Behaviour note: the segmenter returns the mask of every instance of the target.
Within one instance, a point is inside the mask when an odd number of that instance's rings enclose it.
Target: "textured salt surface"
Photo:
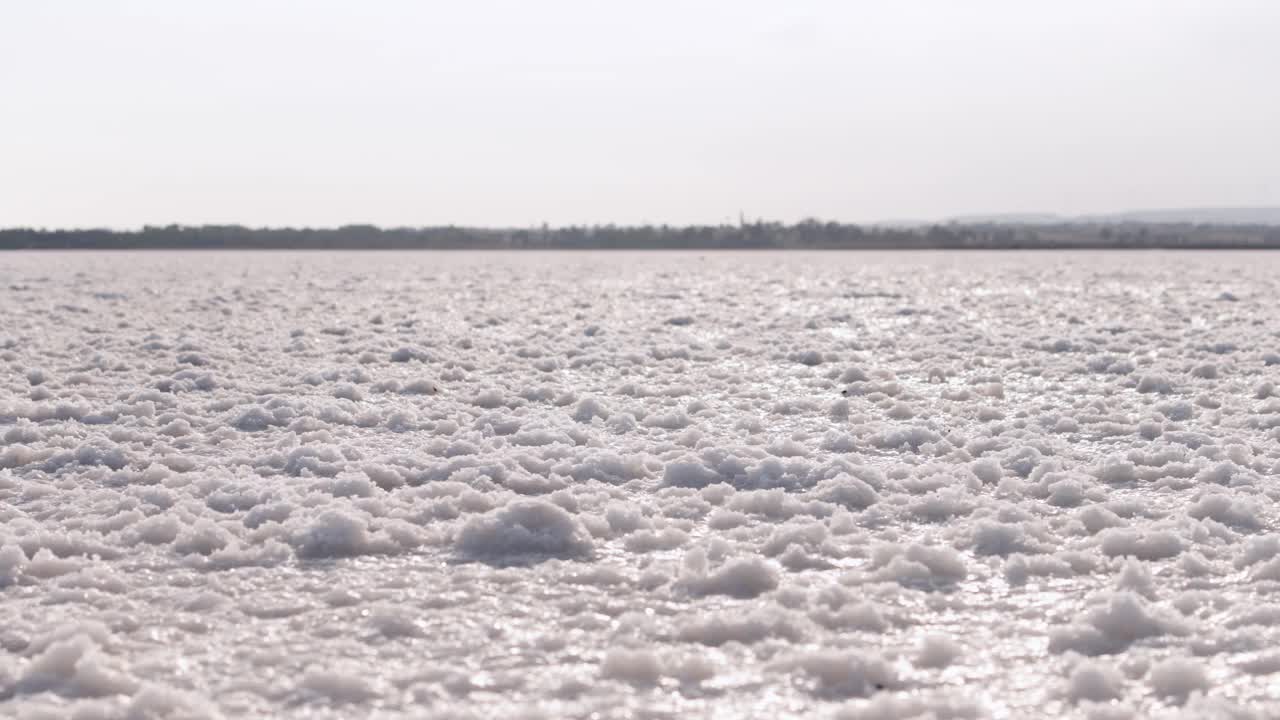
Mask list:
[[[0,715],[33,718],[394,717],[1274,717],[1280,714],[1280,539],[1274,507],[1280,481],[1280,255],[1263,253],[503,254],[7,253],[0,263]]]

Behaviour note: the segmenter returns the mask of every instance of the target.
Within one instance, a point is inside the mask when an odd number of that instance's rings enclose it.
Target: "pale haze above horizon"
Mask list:
[[[1280,91],[1280,1],[1092,0],[1056,3],[1011,0],[868,2],[441,2],[55,1],[0,4],[0,227],[129,227],[167,223],[323,226],[346,224],[519,226],[612,223],[716,223],[746,218],[867,222],[991,213],[1102,213],[1144,208],[1280,205]]]

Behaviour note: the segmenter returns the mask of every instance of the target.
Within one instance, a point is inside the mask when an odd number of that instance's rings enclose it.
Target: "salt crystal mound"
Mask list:
[[[1280,639],[1280,392],[1280,257],[1273,253],[167,253],[16,253],[0,254],[0,716],[32,718],[667,717],[971,718],[1276,717]]]

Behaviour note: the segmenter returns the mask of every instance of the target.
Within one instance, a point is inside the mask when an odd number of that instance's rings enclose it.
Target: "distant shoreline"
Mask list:
[[[930,247],[924,246],[900,247],[790,248],[715,247],[711,248],[668,248],[664,247],[642,248],[637,247],[619,248],[500,248],[496,247],[448,248],[324,247],[38,247],[0,248],[0,253],[154,253],[169,252],[192,253],[231,253],[235,252],[270,253],[492,253],[550,254],[559,253],[705,253],[709,254],[730,253],[804,253],[947,252],[997,252],[1001,253],[1074,252],[1096,251],[1103,252],[1278,252],[1280,246],[1228,245],[1208,246],[1051,246],[1029,247]]]
[[[687,250],[696,251],[735,250],[1125,250],[1154,249],[1237,250],[1280,249],[1280,226],[1258,225],[1123,222],[1087,224],[952,223],[914,227],[865,226],[809,221],[793,224],[761,222],[714,226],[585,226],[502,229],[453,227],[383,228],[367,225],[352,225],[335,228],[250,228],[242,226],[156,226],[124,231],[93,229],[74,230],[0,229],[0,250],[473,250]]]

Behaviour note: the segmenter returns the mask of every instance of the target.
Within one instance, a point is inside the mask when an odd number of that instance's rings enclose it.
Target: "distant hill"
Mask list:
[[[973,225],[1088,225],[1130,223],[1159,224],[1224,225],[1230,226],[1247,225],[1280,226],[1280,207],[1208,207],[1204,208],[1163,209],[1139,210],[1105,214],[1061,215],[1049,213],[1010,213],[955,216],[943,221],[948,224]],[[928,226],[931,222],[892,221],[881,225],[895,227]]]
[[[1070,219],[1066,217],[1049,213],[1004,213],[1002,214],[976,215],[967,215],[948,218],[946,222],[964,225],[974,224],[979,225],[985,224],[1008,225],[1052,225],[1068,223]]]
[[[1238,208],[1196,208],[1134,211],[1109,215],[1085,216],[1085,221],[1094,222],[1180,223],[1226,225],[1280,225],[1280,207],[1240,207]]]

